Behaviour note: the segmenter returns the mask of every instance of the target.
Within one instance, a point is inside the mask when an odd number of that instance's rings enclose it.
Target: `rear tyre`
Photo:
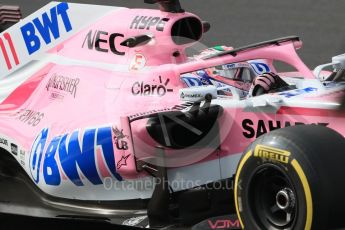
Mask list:
[[[307,126],[296,126],[273,131],[260,137],[247,148],[239,163],[235,179],[235,198],[236,210],[243,228],[248,229],[329,229],[343,226],[345,213],[345,185],[344,181],[345,171],[345,140],[343,136],[328,128],[314,125]]]

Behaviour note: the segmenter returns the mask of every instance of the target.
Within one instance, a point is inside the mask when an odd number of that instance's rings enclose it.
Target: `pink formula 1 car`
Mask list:
[[[185,50],[195,44],[211,26],[195,15],[185,12],[177,1],[146,0],[147,3],[159,3],[160,10],[135,9],[53,2],[11,27],[0,35],[0,148],[0,212],[14,214],[54,218],[82,218],[138,227],[163,228],[185,225],[190,226],[202,221],[208,228],[285,229],[322,229],[340,227],[343,222],[345,185],[342,181],[345,170],[344,114],[337,110],[345,87],[345,56],[335,56],[330,64],[321,65],[312,71],[301,61],[295,51],[303,45],[298,37],[288,37],[237,48],[214,48],[193,57],[187,57]],[[294,68],[293,72],[277,72],[275,61],[283,62]],[[207,219],[213,217],[232,214],[236,211],[238,219]],[[324,71],[327,66],[333,67],[333,71]]]

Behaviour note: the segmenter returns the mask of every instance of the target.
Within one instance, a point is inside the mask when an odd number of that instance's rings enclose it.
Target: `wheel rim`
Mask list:
[[[259,225],[261,229],[293,229],[294,224],[295,225],[298,207],[297,201],[297,195],[289,177],[282,169],[275,165],[271,164],[264,164],[254,172],[251,177],[248,189],[248,194],[250,211],[255,222]]]

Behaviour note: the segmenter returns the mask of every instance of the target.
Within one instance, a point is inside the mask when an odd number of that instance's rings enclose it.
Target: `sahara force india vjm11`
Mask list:
[[[115,224],[155,228],[174,227],[184,225],[190,226],[207,219],[210,228],[235,227],[250,229],[323,229],[341,227],[345,203],[345,186],[342,180],[345,170],[344,113],[338,110],[339,102],[344,93],[345,67],[345,56],[334,56],[331,62],[311,70],[301,61],[296,52],[303,45],[298,37],[285,37],[238,48],[220,46],[207,49],[193,55],[187,55],[186,50],[199,41],[211,26],[196,15],[184,11],[178,1],[145,0],[149,3],[159,3],[160,10],[137,9],[53,2],[1,33],[0,38],[0,100],[0,183],[0,212],[5,213],[52,218],[81,218],[107,221]],[[210,221],[211,217],[234,214],[236,210],[238,221]],[[281,72],[276,69],[277,60],[293,67],[295,71]]]

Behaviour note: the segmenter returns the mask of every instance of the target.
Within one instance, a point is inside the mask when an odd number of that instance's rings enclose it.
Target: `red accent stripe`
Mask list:
[[[20,62],[19,61],[16,51],[11,38],[10,34],[6,32],[5,34],[4,32],[4,36],[8,43],[10,47],[11,51],[12,54],[15,61],[16,65],[19,65]]]
[[[0,105],[0,110],[4,111],[5,110],[10,110],[15,109],[19,107],[30,97],[42,80],[49,72],[54,65],[52,64],[48,64],[48,65],[44,67],[31,77],[12,92]]]
[[[7,51],[3,41],[1,37],[0,39],[0,44],[1,50],[3,54],[3,56],[5,59],[7,66],[8,70],[12,69],[12,65],[11,65]]]
[[[307,116],[311,116],[330,117],[345,117],[345,112],[343,111],[332,109],[309,108],[293,107],[287,107],[283,106],[278,110],[277,114],[296,115]]]

